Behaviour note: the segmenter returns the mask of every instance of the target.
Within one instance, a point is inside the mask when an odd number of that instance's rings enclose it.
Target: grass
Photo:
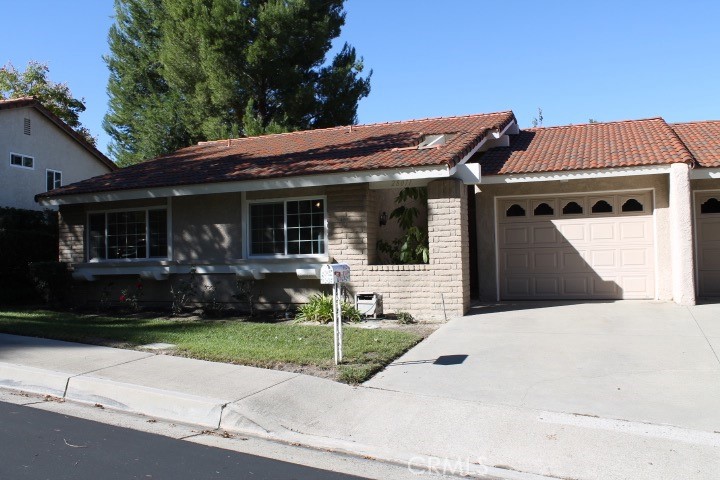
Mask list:
[[[149,343],[164,342],[177,345],[176,354],[198,359],[270,368],[286,365],[293,366],[312,367],[335,374],[331,375],[347,383],[361,383],[420,341],[422,337],[413,333],[388,330],[369,330],[352,327],[344,327],[344,363],[336,371],[333,359],[332,327],[324,326],[260,323],[237,320],[203,320],[90,315],[42,310],[0,310],[0,333],[5,333],[103,345],[133,348]]]

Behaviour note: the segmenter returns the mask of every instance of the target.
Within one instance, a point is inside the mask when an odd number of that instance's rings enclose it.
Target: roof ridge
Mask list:
[[[609,125],[629,123],[634,123],[650,121],[659,120],[667,124],[663,117],[648,117],[650,118],[620,120],[604,122],[590,122],[575,124],[551,126],[547,127],[534,127],[522,129],[524,131],[533,131],[555,129],[568,129],[578,127]]]
[[[701,124],[712,123],[720,123],[720,119],[716,120],[697,120],[682,122],[677,122],[669,123],[670,126],[683,125]]]
[[[244,141],[262,138],[303,134],[310,132],[317,132],[355,128],[371,127],[385,125],[394,125],[417,122],[440,120],[451,120],[475,117],[484,117],[493,115],[508,114],[515,114],[511,109],[504,111],[462,115],[448,116],[432,117],[393,121],[362,124],[346,125],[313,129],[299,130],[296,131],[253,136],[247,137],[229,138],[198,142],[197,145],[206,145],[218,143],[225,143],[243,140]]]

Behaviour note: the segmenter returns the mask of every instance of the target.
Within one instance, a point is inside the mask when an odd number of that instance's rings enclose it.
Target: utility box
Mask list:
[[[355,305],[361,314],[366,317],[371,316],[376,319],[383,314],[382,295],[377,293],[356,293],[355,298]]]
[[[336,264],[326,264],[321,267],[320,278],[322,284],[338,284],[350,282],[350,266],[344,263],[338,263]]]

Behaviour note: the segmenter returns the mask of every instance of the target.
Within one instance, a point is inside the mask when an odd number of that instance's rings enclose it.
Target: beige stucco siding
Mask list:
[[[495,197],[502,196],[545,195],[552,196],[565,194],[648,189],[654,189],[656,258],[657,262],[655,271],[657,295],[660,300],[672,300],[672,283],[670,235],[669,226],[669,182],[667,174],[581,180],[516,183],[508,185],[479,185],[479,192],[476,191],[475,199],[477,207],[476,215],[478,234],[479,295],[482,300],[493,301],[497,299],[497,289],[495,219]]]
[[[177,197],[172,199],[172,247],[173,259],[181,263],[223,263],[242,258],[242,202],[240,193]]]
[[[0,111],[0,206],[40,210],[44,208],[33,200],[35,195],[46,191],[46,169],[62,171],[62,184],[65,185],[109,172],[111,170],[54,124],[32,107]],[[20,154],[34,158],[34,169],[17,167],[10,164],[10,153]],[[31,135],[24,135],[24,118],[29,118],[31,123]]]

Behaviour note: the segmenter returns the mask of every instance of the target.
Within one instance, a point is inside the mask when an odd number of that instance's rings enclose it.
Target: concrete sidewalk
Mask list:
[[[720,433],[684,428],[577,415],[361,387],[353,387],[310,376],[117,349],[0,334],[0,387],[56,396],[178,422],[194,424],[322,449],[329,449],[404,464],[416,470],[428,468],[445,473],[474,473],[496,478],[531,479],[539,476],[580,479],[714,479],[720,469]]]

